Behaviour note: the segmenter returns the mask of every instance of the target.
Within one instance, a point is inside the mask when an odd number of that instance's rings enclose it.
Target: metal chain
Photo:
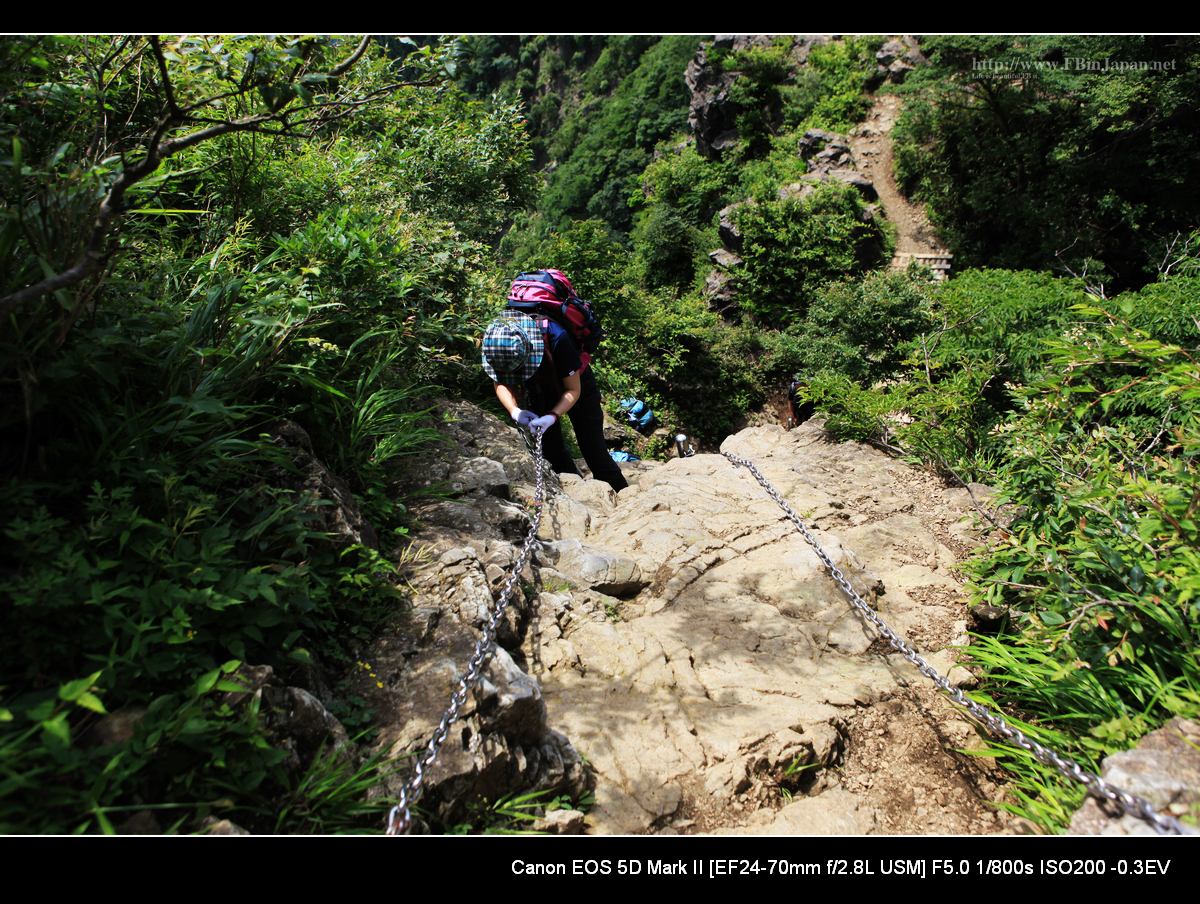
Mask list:
[[[542,433],[536,433],[532,451],[537,472],[535,510],[527,537],[517,561],[502,590],[495,609],[480,639],[438,728],[434,731],[423,755],[416,763],[413,776],[401,791],[399,801],[389,814],[386,835],[407,834],[411,821],[410,808],[420,796],[423,780],[433,764],[452,724],[456,721],[470,689],[477,681],[492,651],[494,640],[498,627],[538,533],[543,510],[544,482],[542,465]]]
[[[733,463],[747,468],[768,493],[780,506],[821,560],[852,603],[876,628],[882,636],[928,679],[986,726],[992,734],[1000,736],[1032,754],[1037,760],[1056,769],[1063,776],[1086,785],[1090,790],[1120,804],[1130,814],[1150,822],[1159,834],[1194,834],[1174,818],[1157,813],[1146,799],[1118,789],[1096,775],[1031,739],[983,706],[971,700],[919,656],[914,648],[889,628],[855,590],[783,498],[758,470],[752,461],[723,452],[724,456]]]

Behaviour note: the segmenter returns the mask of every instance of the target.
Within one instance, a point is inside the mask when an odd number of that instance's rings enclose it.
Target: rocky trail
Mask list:
[[[983,803],[997,792],[988,762],[954,752],[982,745],[970,724],[946,706],[849,606],[808,545],[747,471],[711,454],[648,469],[586,541],[634,560],[649,586],[628,601],[606,608],[604,619],[543,616],[542,637],[561,635],[546,643],[542,683],[551,722],[589,759],[599,776],[590,824],[596,832],[759,832],[775,834],[864,834],[878,832],[979,834],[998,828],[992,810]],[[816,422],[788,433],[776,427],[753,428],[727,440],[722,449],[752,460],[797,512],[808,514],[819,542],[883,618],[949,672],[955,662],[951,644],[965,642],[965,610],[954,568],[965,544],[950,533],[960,514],[935,500],[931,483],[867,447],[831,444]],[[960,668],[956,681],[973,680]]]
[[[923,205],[911,202],[901,194],[895,183],[892,146],[890,133],[900,112],[900,98],[894,94],[880,94],[874,98],[872,109],[862,124],[850,134],[848,142],[857,170],[871,182],[888,219],[897,229],[897,245],[889,268],[903,271],[914,255],[948,255],[948,250],[939,241],[929,223]]]
[[[978,834],[1005,831],[995,806],[1003,780],[990,759],[965,753],[986,744],[969,721],[951,706],[852,609],[808,545],[747,470],[716,454],[628,464],[631,486],[618,495],[597,481],[548,476],[553,497],[481,688],[469,698],[431,770],[423,802],[439,820],[459,821],[469,800],[542,787],[577,796],[590,784],[596,804],[569,829],[591,833]],[[426,454],[413,470],[414,487],[446,479],[454,497],[429,502],[417,513],[426,525],[414,540],[424,551],[410,575],[413,607],[364,654],[358,692],[376,709],[381,744],[397,756],[421,748],[440,719],[506,573],[516,559],[534,479],[530,457],[511,428],[467,403],[447,403],[449,448]],[[800,516],[865,600],[957,685],[975,680],[952,648],[966,643],[966,610],[956,565],[976,541],[965,490],[946,490],[928,476],[863,445],[833,443],[815,420],[789,432],[774,426],[753,427],[727,439],[722,449],[752,460]]]

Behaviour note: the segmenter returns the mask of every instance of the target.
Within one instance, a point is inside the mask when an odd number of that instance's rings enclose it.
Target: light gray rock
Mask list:
[[[637,563],[628,556],[590,545],[585,545],[576,539],[565,539],[544,546],[552,546],[556,570],[563,574],[577,586],[594,589],[607,594],[621,596],[635,593],[647,584]]]
[[[556,835],[580,835],[585,827],[585,813],[575,810],[553,810],[533,822],[530,826],[530,831]]]
[[[709,256],[719,267],[728,270],[732,269],[744,263],[743,259],[729,250],[723,248],[712,251]]]
[[[220,836],[249,836],[250,832],[227,819],[218,820],[210,816],[201,823],[201,827],[203,835]]]
[[[682,803],[685,788],[698,784],[708,795],[727,800],[753,784],[758,774],[785,761],[833,763],[842,751],[841,708],[871,704],[897,688],[893,664],[865,655],[876,635],[845,601],[814,553],[748,472],[713,454],[669,461],[642,477],[635,494],[620,493],[616,509],[588,538],[588,543],[634,560],[650,584],[632,601],[630,621],[562,620],[558,645],[569,643],[576,659],[564,658],[542,678],[550,719],[584,751],[600,777],[589,823],[591,832],[636,833],[664,823]],[[873,532],[859,528],[866,553],[856,548],[838,512],[869,512],[886,525],[912,507],[896,490],[890,468],[900,467],[869,447],[832,445],[822,438],[819,421],[789,432],[777,427],[753,427],[729,438],[722,448],[751,459],[796,510],[827,510],[830,527],[815,531],[819,542],[860,593],[900,632],[916,618],[917,606],[903,588],[939,582],[950,563],[930,532],[910,518]],[[874,814],[847,808],[836,794],[824,804],[810,802],[792,812],[776,831],[865,832],[873,825]],[[920,562],[909,554],[919,545]]]
[[[506,500],[510,498],[510,482],[502,464],[485,457],[462,459],[461,466],[451,473],[449,480],[449,488],[455,492],[465,493],[475,489],[482,489],[485,493]]]
[[[1163,727],[1145,736],[1136,749],[1111,755],[1103,761],[1101,777],[1119,789],[1145,798],[1159,813],[1177,818],[1189,817],[1192,824],[1184,823],[1191,834],[1200,834],[1194,824],[1200,817],[1200,722],[1175,717]],[[1123,808],[1107,799],[1090,796],[1074,815],[1067,835],[1158,835],[1150,823],[1124,812]]]
[[[591,532],[592,514],[586,504],[564,493],[551,497],[545,505],[538,533],[539,539],[550,541],[585,537]]]
[[[561,475],[564,493],[571,498],[584,504],[594,519],[602,519],[614,512],[617,501],[617,493],[607,482],[593,479],[582,479],[568,475]]]

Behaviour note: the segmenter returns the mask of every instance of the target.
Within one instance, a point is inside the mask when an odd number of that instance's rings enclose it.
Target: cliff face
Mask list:
[[[748,472],[715,454],[632,465],[630,488],[616,495],[604,484],[548,475],[548,509],[481,686],[467,701],[426,783],[424,805],[452,822],[475,797],[555,787],[575,794],[592,781],[597,801],[586,820],[591,832],[986,832],[998,828],[983,802],[994,790],[986,761],[950,752],[978,743],[972,728],[919,684],[924,679],[875,639],[873,629],[852,610],[809,546]],[[412,609],[363,656],[370,669],[356,689],[380,715],[381,741],[396,756],[422,749],[439,721],[522,541],[536,472],[515,430],[466,403],[447,403],[447,448],[426,455],[413,470],[413,482],[446,481],[455,498],[431,502],[417,512],[425,525],[414,537],[426,550],[411,573]],[[863,597],[945,671],[955,667],[948,646],[966,631],[955,566],[971,535],[959,519],[962,499],[866,446],[831,443],[817,421],[798,428],[754,427],[729,438],[722,449],[755,461]],[[953,681],[973,681],[966,669],[956,668]]]

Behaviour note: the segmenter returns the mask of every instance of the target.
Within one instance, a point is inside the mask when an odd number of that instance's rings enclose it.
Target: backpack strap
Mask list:
[[[550,346],[549,337],[549,320],[543,317],[539,322],[541,329],[544,351],[543,367],[546,367],[548,376],[544,378],[547,384],[552,385],[558,394],[552,404],[556,404],[565,390],[562,381],[557,372]]]

